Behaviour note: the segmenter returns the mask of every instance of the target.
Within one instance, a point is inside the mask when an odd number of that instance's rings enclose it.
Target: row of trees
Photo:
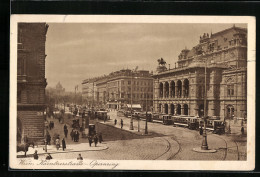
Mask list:
[[[51,88],[47,88],[46,91],[46,95],[45,93],[46,99],[46,104],[54,106],[60,105],[73,104],[82,104],[82,96],[81,92],[76,92],[78,93],[72,92],[61,92]]]

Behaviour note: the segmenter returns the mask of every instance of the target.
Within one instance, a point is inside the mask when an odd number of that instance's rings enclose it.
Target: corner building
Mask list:
[[[189,115],[202,117],[204,113],[205,72],[206,67],[207,104],[206,107],[207,115],[212,116],[220,116],[222,120],[236,117],[237,118],[246,118],[247,110],[247,29],[236,27],[234,26],[227,29],[210,35],[204,33],[199,40],[199,44],[195,46],[190,50],[186,49],[182,50],[178,58],[178,66],[173,69],[166,69],[165,62],[158,61],[157,73],[153,75],[154,81],[154,98],[153,103],[155,111],[156,112],[175,115]]]
[[[44,112],[46,107],[45,102],[45,90],[47,83],[45,77],[45,59],[47,55],[45,54],[45,50],[46,34],[49,26],[45,23],[18,23],[18,41],[17,52],[18,56],[17,61],[17,142],[21,144],[26,136],[29,141],[40,141],[41,143],[44,136]]]
[[[140,104],[144,110],[151,110],[153,105],[153,81],[152,74],[147,71],[143,70],[133,71],[129,69],[121,69],[123,70],[113,72],[108,75],[96,78],[94,82],[89,83],[93,84],[94,83],[96,88],[91,92],[96,96],[92,98],[98,107],[102,108],[119,109],[126,107],[127,104],[131,104],[131,98],[133,104]],[[88,93],[87,79],[82,83],[85,93]]]

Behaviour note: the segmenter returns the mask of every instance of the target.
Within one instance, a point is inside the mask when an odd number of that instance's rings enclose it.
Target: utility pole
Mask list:
[[[147,123],[148,120],[146,119],[148,119],[147,114],[147,93],[146,95],[146,116],[145,129],[145,134],[148,134],[148,130]]]
[[[131,111],[130,115],[131,113],[130,126],[130,130],[134,130],[133,123],[132,110],[132,100],[133,102],[132,97],[132,87],[133,83],[132,85],[133,79],[133,71],[131,71]]]

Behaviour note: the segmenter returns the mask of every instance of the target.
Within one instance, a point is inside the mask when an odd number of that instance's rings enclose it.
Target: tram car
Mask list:
[[[97,111],[96,113],[96,117],[99,119],[104,120],[108,120],[111,118],[107,115],[107,111]]]
[[[172,116],[173,120],[173,125],[178,126],[186,127],[193,130],[198,130],[200,126],[201,127],[204,127],[204,120],[201,118],[189,116]],[[206,129],[212,131],[213,131],[213,133],[221,134],[225,133],[225,125],[224,121],[218,119],[221,119],[218,117],[208,117],[210,118],[206,119]]]
[[[225,132],[225,125],[224,121],[219,120],[215,120],[214,123],[214,128],[213,133],[218,134],[224,134]]]
[[[172,116],[170,115],[164,115],[162,116],[163,124],[166,125],[172,125],[173,123]]]
[[[189,120],[190,118],[186,116],[180,115],[178,116],[172,116],[173,120],[173,125],[178,126],[184,127],[188,127],[189,125]]]

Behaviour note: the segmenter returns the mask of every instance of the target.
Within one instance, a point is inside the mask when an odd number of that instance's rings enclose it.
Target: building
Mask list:
[[[46,107],[45,104],[45,88],[47,84],[45,77],[45,57],[46,59],[45,48],[46,34],[49,26],[45,23],[18,23],[18,36],[17,55],[18,53],[17,62],[17,128],[17,139],[18,143],[23,142],[25,137],[32,141],[42,141],[44,138],[44,115],[43,113]]]
[[[96,91],[92,89],[92,94],[96,95],[95,99],[94,99],[98,106],[103,108],[120,109],[127,106],[127,104],[131,104],[131,94],[132,96],[132,104],[140,104],[145,111],[146,109],[146,104],[149,111],[152,107],[153,89],[153,80],[152,75],[149,71],[141,70],[137,70],[133,71],[128,69],[121,69],[123,70],[113,72],[106,76],[100,77],[93,82],[96,87]],[[87,82],[83,81],[83,87],[86,94],[88,89]]]
[[[220,116],[222,120],[234,117],[241,118],[246,118],[247,94],[247,29],[236,27],[234,26],[227,29],[210,35],[205,33],[199,38],[199,43],[190,50],[186,49],[182,50],[178,58],[178,66],[172,69],[167,69],[165,66],[166,62],[162,59],[158,59],[157,73],[153,75],[154,81],[154,106],[155,112],[170,114],[201,116],[204,116],[204,104],[205,80],[205,67],[206,69],[207,103],[206,107],[207,115],[212,116]]]
[[[82,85],[82,98],[84,103],[90,107],[95,106],[98,100],[97,94],[97,90],[96,83],[98,79],[101,79],[97,77],[96,78],[92,78],[83,80]]]

